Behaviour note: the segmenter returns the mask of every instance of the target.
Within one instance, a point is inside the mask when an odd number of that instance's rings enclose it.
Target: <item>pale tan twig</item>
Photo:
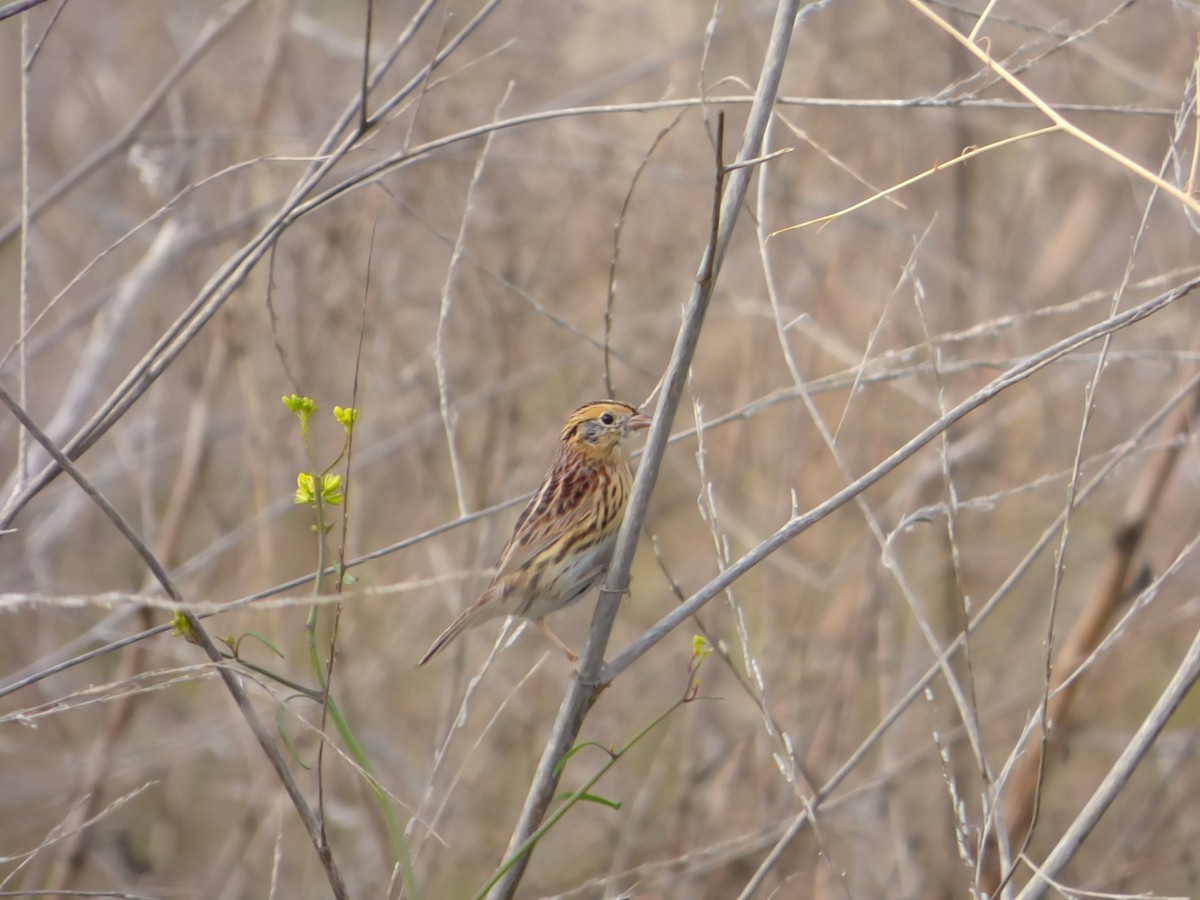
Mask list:
[[[929,7],[917,0],[907,0],[909,5],[932,22],[989,68],[1054,123],[1055,130],[1062,130],[1077,140],[1110,159],[1140,179],[1164,192],[1195,213],[1200,213],[1200,201],[1180,189],[1067,120],[1062,114],[997,62],[975,41],[962,34]]]
[[[449,377],[446,366],[445,345],[458,266],[463,254],[468,226],[474,210],[476,193],[484,172],[496,132],[491,132],[485,140],[476,161],[468,187],[462,216],[443,284],[435,341],[435,365],[438,388],[439,409],[447,444],[447,449],[460,515],[467,515],[468,509],[455,436],[456,414],[451,408]],[[515,86],[510,81],[495,109],[493,121],[499,117]]]

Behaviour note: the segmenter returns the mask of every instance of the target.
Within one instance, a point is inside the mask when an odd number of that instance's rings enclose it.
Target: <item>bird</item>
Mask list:
[[[464,631],[497,617],[517,615],[530,620],[575,664],[577,657],[544,621],[545,616],[579,600],[606,575],[633,481],[629,461],[629,442],[634,433],[649,427],[652,420],[629,403],[608,399],[586,403],[571,413],[562,428],[554,460],[539,489],[520,513],[510,538],[499,557],[494,576],[485,591],[432,643],[417,665],[422,666]]]

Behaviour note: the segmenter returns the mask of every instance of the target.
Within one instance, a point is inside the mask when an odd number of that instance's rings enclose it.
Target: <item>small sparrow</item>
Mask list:
[[[512,534],[498,561],[496,573],[485,592],[436,639],[417,665],[423,665],[464,630],[501,616],[518,615],[529,619],[575,663],[578,657],[545,625],[544,617],[582,598],[606,573],[632,485],[628,441],[634,433],[650,426],[651,419],[626,403],[611,399],[584,404],[569,416],[562,430],[556,457],[539,490],[519,515]]]

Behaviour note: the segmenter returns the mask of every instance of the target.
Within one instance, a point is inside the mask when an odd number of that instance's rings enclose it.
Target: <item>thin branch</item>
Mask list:
[[[769,234],[768,239],[785,233],[805,228],[813,225],[829,223],[874,203],[928,178],[940,173],[953,166],[963,164],[976,157],[1028,139],[1041,137],[1058,132],[1060,128],[1056,124],[1036,130],[1026,132],[996,141],[984,146],[967,148],[956,157],[946,162],[938,162],[920,173],[893,185],[849,206],[832,213],[781,228]]]
[[[989,53],[956,29],[919,0],[908,0],[909,5],[928,18],[1032,104],[1060,129],[1096,151],[1114,161],[1140,179],[1166,193],[1185,207],[1200,214],[1200,201],[1186,193],[1115,149],[1094,137],[1068,120],[1058,111],[991,57]]]
[[[359,133],[365,133],[369,126],[369,118],[367,110],[370,87],[370,52],[373,28],[374,6],[374,0],[367,0],[366,5],[364,33],[364,43],[362,57],[361,90],[359,102],[359,116],[358,129]]]
[[[63,446],[64,453],[71,459],[77,458],[107,432],[175,360],[243,282],[249,273],[296,218],[296,209],[304,209],[303,200],[364,136],[356,132],[348,137],[334,150],[328,150],[353,116],[360,97],[356,98],[331,131],[315,156],[316,162],[296,185],[278,212],[259,232],[216,271],[189,305],[161,336],[88,421]],[[41,469],[24,488],[9,498],[0,517],[0,529],[7,527],[23,507],[63,470],[52,462]],[[494,0],[469,21],[444,50],[435,56],[428,66],[438,66],[447,57],[450,46],[456,46],[479,26],[499,0]],[[400,97],[420,84],[423,76],[419,72],[395,97]],[[398,49],[381,64],[372,83],[376,82],[395,58]],[[398,48],[411,34],[415,24],[398,39]],[[370,120],[373,127],[379,120],[382,110]]]
[[[625,592],[636,545],[710,299],[747,190],[752,169],[739,167],[729,175],[714,226],[716,235],[702,259],[668,367],[643,456],[640,461],[628,507],[580,659],[577,677],[571,682],[546,745],[505,857],[511,856],[528,841],[540,826],[558,782],[557,764],[573,743],[597,694],[603,656],[621,597]],[[749,115],[737,161],[759,157],[764,133],[773,107],[800,0],[781,0],[778,6],[753,105]],[[506,873],[489,894],[491,900],[509,899],[515,894],[532,852],[532,846]]]
[[[193,47],[166,76],[120,132],[105,143],[52,186],[47,193],[36,201],[30,209],[30,219],[35,222],[48,209],[104,165],[125,151],[146,123],[183,78],[203,57],[226,31],[256,0],[230,0],[209,19]],[[6,224],[0,231],[0,246],[6,243],[20,228],[20,220]],[[19,3],[0,8],[0,20],[15,13],[7,11]]]
[[[1149,751],[1157,737],[1192,688],[1200,679],[1200,632],[1198,632],[1178,669],[1146,718],[1099,786],[1041,866],[1036,868],[1032,879],[1016,900],[1040,900],[1051,886],[1050,880],[1060,873],[1132,775],[1137,766]]]
[[[275,744],[272,736],[259,719],[240,680],[223,664],[226,660],[194,614],[186,608],[183,597],[154,555],[116,508],[100,493],[71,461],[45,434],[1,385],[0,400],[55,461],[79,486],[122,534],[142,559],[164,590],[180,607],[180,614],[185,619],[189,634],[214,663],[240,711],[289,795],[317,851],[335,897],[341,900],[348,897],[344,882],[328,848],[322,846],[319,827],[298,785]]]
[[[18,404],[25,409],[29,406],[29,391],[26,335],[30,318],[29,281],[29,265],[31,216],[30,211],[30,143],[29,120],[30,67],[28,61],[30,20],[28,15],[21,20],[20,39],[21,70],[19,84],[20,104],[20,239],[18,318],[20,338],[18,345]],[[29,434],[23,429],[19,429],[17,441],[16,483],[23,484],[29,475]]]
[[[14,0],[0,8],[0,21],[19,14],[35,7],[47,0]]]
[[[682,119],[686,110],[680,110],[670,123],[660,130],[641,159],[632,176],[616,221],[613,228],[613,247],[610,259],[604,318],[603,350],[605,397],[617,397],[613,384],[610,361],[610,350],[612,315],[616,297],[617,271],[621,248],[621,238],[635,191],[642,175],[660,144]]]
[[[438,391],[439,408],[447,444],[447,451],[460,515],[466,515],[468,511],[461,468],[455,438],[456,416],[451,409],[449,378],[446,365],[445,342],[458,268],[464,252],[468,226],[474,212],[476,195],[493,143],[495,132],[491,132],[485,140],[476,161],[468,187],[460,226],[456,237],[443,286],[436,329],[434,358]],[[497,118],[511,95],[514,85],[511,81],[496,107],[493,119]]]

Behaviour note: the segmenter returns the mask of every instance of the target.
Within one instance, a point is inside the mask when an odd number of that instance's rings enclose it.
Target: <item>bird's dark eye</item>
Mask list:
[[[607,411],[606,413],[602,414],[600,418],[601,423],[607,426],[613,425],[615,420],[613,415]]]

